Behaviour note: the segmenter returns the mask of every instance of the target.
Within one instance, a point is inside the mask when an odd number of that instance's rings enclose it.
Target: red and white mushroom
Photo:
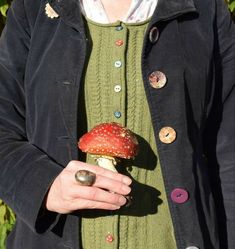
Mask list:
[[[120,158],[128,159],[133,158],[137,155],[138,149],[138,142],[136,137],[133,132],[117,123],[113,122],[111,123],[103,123],[96,126],[90,131],[81,137],[78,143],[78,147],[84,152],[92,154],[95,158],[98,165],[105,168],[116,172],[115,166],[117,162],[115,157]]]

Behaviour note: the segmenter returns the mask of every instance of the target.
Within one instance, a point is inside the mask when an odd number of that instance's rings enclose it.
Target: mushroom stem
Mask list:
[[[116,167],[115,169],[116,161],[114,157],[106,156],[95,156],[95,159],[97,163],[99,166],[112,171],[115,172],[117,172]]]

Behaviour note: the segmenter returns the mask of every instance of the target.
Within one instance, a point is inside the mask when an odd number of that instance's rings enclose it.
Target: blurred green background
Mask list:
[[[5,240],[7,235],[8,235],[12,228],[15,222],[15,216],[11,209],[2,201],[0,199],[0,249],[5,249]],[[7,11],[12,1],[13,0],[0,0],[0,34],[4,26],[7,14]],[[235,18],[235,0],[226,0],[228,7]]]

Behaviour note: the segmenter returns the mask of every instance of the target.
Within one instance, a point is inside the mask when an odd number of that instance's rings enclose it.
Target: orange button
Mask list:
[[[124,41],[120,39],[118,40],[116,40],[115,44],[118,46],[122,46],[124,43]]]
[[[164,127],[160,130],[159,134],[159,138],[162,143],[168,144],[173,143],[176,139],[176,132],[173,128],[169,127]]]
[[[106,242],[111,243],[114,241],[114,237],[110,234],[109,233],[106,237]]]

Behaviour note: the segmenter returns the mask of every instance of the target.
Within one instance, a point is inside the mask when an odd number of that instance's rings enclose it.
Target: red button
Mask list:
[[[106,237],[106,242],[111,243],[114,241],[114,237],[110,234],[109,233]]]
[[[187,191],[183,189],[179,188],[174,189],[171,193],[171,197],[172,201],[174,201],[176,203],[180,204],[184,203],[189,199],[189,195]]]
[[[114,43],[118,46],[122,46],[124,43],[124,41],[120,39],[121,40],[118,40]]]

